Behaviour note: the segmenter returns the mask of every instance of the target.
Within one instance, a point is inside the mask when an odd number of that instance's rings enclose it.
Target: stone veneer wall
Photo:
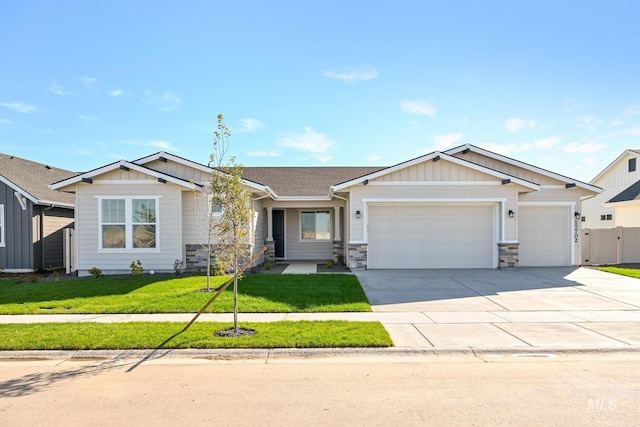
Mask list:
[[[186,254],[185,271],[199,271],[206,272],[207,264],[207,251],[201,244],[185,244]],[[252,258],[252,254],[245,259],[240,259],[239,262],[240,267],[241,267]],[[215,266],[215,247],[211,257],[211,264]],[[265,255],[265,261],[267,261],[266,253]]]
[[[348,244],[348,258],[347,262],[350,269],[361,270],[367,269],[367,262],[368,246],[365,242],[365,244]]]
[[[333,252],[332,259],[333,263],[337,264],[342,262],[346,263],[348,261],[345,259],[344,252],[344,246],[342,241],[333,241]]]
[[[272,264],[275,264],[276,260],[275,253],[275,241],[267,241],[266,240],[265,245],[267,249],[264,255],[264,258],[265,262],[268,262]]]
[[[499,254],[499,258],[498,269],[505,270],[517,270],[519,266],[519,243],[498,243]]]

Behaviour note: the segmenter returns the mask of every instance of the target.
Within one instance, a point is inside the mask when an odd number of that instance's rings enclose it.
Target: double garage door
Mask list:
[[[472,268],[496,268],[497,250],[495,204],[417,203],[395,204],[371,204],[368,209],[368,269]],[[571,266],[569,210],[568,206],[520,206],[517,214],[519,241],[519,266]],[[515,220],[506,217],[506,222]]]
[[[368,268],[375,269],[428,268],[495,268],[494,258],[496,249],[494,204],[425,203],[387,204],[369,204],[368,213]]]

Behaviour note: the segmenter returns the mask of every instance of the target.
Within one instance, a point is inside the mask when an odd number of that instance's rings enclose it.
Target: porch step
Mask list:
[[[317,263],[314,261],[305,262],[307,261],[294,261],[290,262],[286,269],[281,274],[310,274],[317,273]]]

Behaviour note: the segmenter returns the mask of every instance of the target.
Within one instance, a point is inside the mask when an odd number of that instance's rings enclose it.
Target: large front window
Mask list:
[[[302,240],[331,240],[331,217],[329,211],[314,211],[312,212],[301,212],[301,236]]]
[[[105,249],[157,249],[157,215],[156,217],[158,198],[110,198],[101,200],[101,219],[100,248]]]

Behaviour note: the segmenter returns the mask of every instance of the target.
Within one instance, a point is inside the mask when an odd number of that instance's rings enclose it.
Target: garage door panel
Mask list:
[[[566,266],[571,265],[570,254],[569,206],[520,206],[518,214],[519,254],[519,266]]]
[[[418,203],[389,206],[373,204],[369,205],[368,239],[368,268],[493,268],[495,247],[494,226],[494,206],[490,204],[475,205],[455,204],[431,204]]]

